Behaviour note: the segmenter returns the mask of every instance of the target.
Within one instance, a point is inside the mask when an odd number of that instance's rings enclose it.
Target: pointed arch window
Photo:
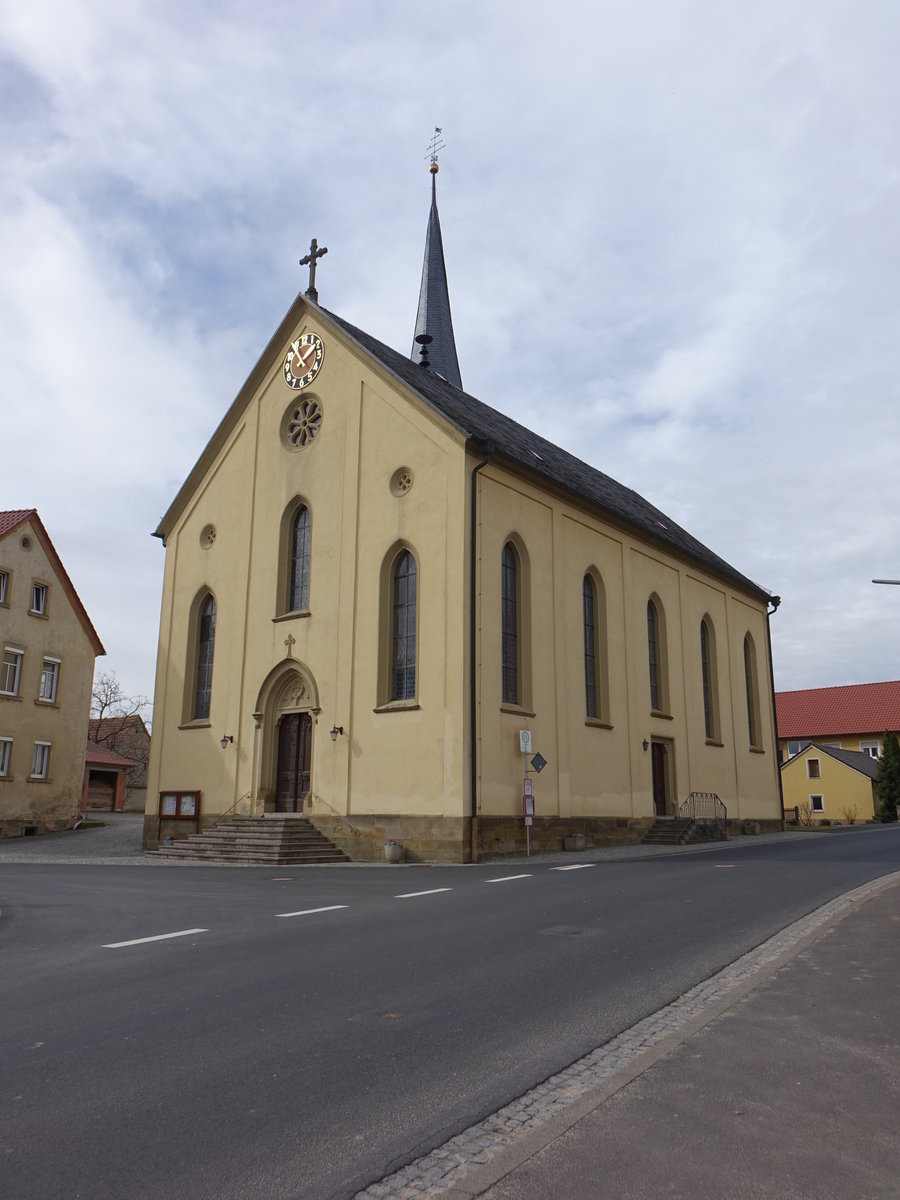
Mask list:
[[[583,576],[582,592],[585,692],[585,712],[587,719],[605,722],[609,721],[609,697],[607,663],[606,611],[605,591],[602,582],[592,570]]]
[[[207,593],[199,608],[197,634],[197,653],[193,711],[192,716],[194,720],[208,719],[210,712],[211,692],[216,623],[216,602],[211,593]]]
[[[754,749],[761,749],[761,735],[758,678],[755,645],[749,632],[745,637],[743,645],[748,728],[750,746]]]
[[[516,550],[511,542],[506,542],[502,554],[501,600],[502,610],[501,628],[502,648],[502,703],[520,704],[519,637],[519,619],[520,609],[519,586],[519,562]]]
[[[718,742],[720,738],[720,729],[716,648],[715,631],[711,620],[708,615],[703,617],[700,624],[700,637],[702,688],[704,711],[705,733],[707,740]]]
[[[289,612],[304,611],[309,608],[309,597],[311,522],[310,510],[304,505],[300,505],[291,523],[290,544],[290,556],[287,603]]]
[[[392,632],[391,655],[391,700],[414,700],[416,693],[417,561],[407,549],[396,558],[392,573]]]
[[[651,712],[668,713],[668,686],[665,619],[663,607],[655,595],[647,603],[648,653]]]

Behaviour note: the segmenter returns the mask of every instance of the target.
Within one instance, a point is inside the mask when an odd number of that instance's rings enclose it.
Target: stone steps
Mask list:
[[[350,861],[347,855],[333,844],[305,818],[266,817],[262,818],[234,818],[151,852],[157,857],[171,859],[278,865],[301,865],[305,863],[337,863]]]
[[[658,818],[643,839],[641,844],[650,845],[682,845],[725,840],[719,828],[712,821],[698,820],[687,822],[683,821],[679,822],[677,836],[674,819],[670,818]]]

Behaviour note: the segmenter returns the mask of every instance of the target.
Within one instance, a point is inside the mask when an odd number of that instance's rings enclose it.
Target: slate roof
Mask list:
[[[867,754],[859,751],[851,751],[836,747],[814,743],[808,743],[800,750],[801,755],[806,749],[813,749],[829,756],[873,780],[877,777],[879,761]],[[796,755],[782,764],[782,769],[799,756]]]
[[[900,681],[885,682],[777,692],[775,697],[779,738],[784,739],[813,738],[840,735],[881,734],[887,731],[900,731]]]
[[[319,310],[367,353],[372,356],[481,449],[491,445],[495,452],[544,482],[566,491],[670,550],[727,579],[762,600],[768,600],[770,594],[735,569],[636,492],[624,486],[505,415],[450,384],[326,309]]]
[[[425,333],[434,340],[427,347],[430,368],[458,388],[462,388],[453,328],[440,224],[436,201],[436,164],[433,164],[432,181],[432,198],[427,233],[414,338],[410,358],[418,365],[421,360],[421,347],[415,343],[415,337]]]

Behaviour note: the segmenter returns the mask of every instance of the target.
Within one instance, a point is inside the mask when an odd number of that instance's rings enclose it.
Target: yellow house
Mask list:
[[[797,819],[820,823],[825,820],[835,823],[853,823],[873,820],[877,803],[874,783],[878,769],[878,761],[867,753],[813,743],[805,745],[781,767],[785,814],[792,815],[791,810],[797,810]]]
[[[35,509],[0,512],[0,709],[0,838],[71,828],[80,808],[95,656],[106,653]]]
[[[158,527],[166,553],[144,845],[157,844],[161,804],[196,817],[183,828],[204,827],[226,813],[302,813],[355,858],[381,857],[384,839],[401,839],[410,857],[464,861],[524,848],[523,794],[534,795],[533,845],[556,847],[565,833],[582,832],[595,842],[640,839],[658,815],[672,815],[692,792],[716,793],[734,821],[781,823],[767,619],[771,597],[638,495],[462,390],[453,336],[434,190],[413,355],[409,359],[318,305],[314,282],[292,305]]]

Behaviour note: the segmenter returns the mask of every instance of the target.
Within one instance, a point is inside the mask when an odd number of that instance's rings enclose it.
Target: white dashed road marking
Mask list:
[[[523,879],[532,878],[532,875],[528,874],[518,874],[520,875],[515,875],[486,880],[485,882],[491,884]]]
[[[209,931],[205,929],[196,928],[157,935],[109,944],[104,944],[102,948],[120,948],[188,936]]]
[[[549,869],[557,871],[569,871],[581,869],[586,869],[597,865],[594,863],[581,863],[571,865],[552,867]]]
[[[436,894],[443,892],[448,892],[452,890],[451,888],[439,888],[429,890],[411,893],[397,895],[393,898],[412,898]]]
[[[281,918],[296,917],[338,910],[347,908],[347,905],[334,905],[306,910],[277,914],[275,915]]]

